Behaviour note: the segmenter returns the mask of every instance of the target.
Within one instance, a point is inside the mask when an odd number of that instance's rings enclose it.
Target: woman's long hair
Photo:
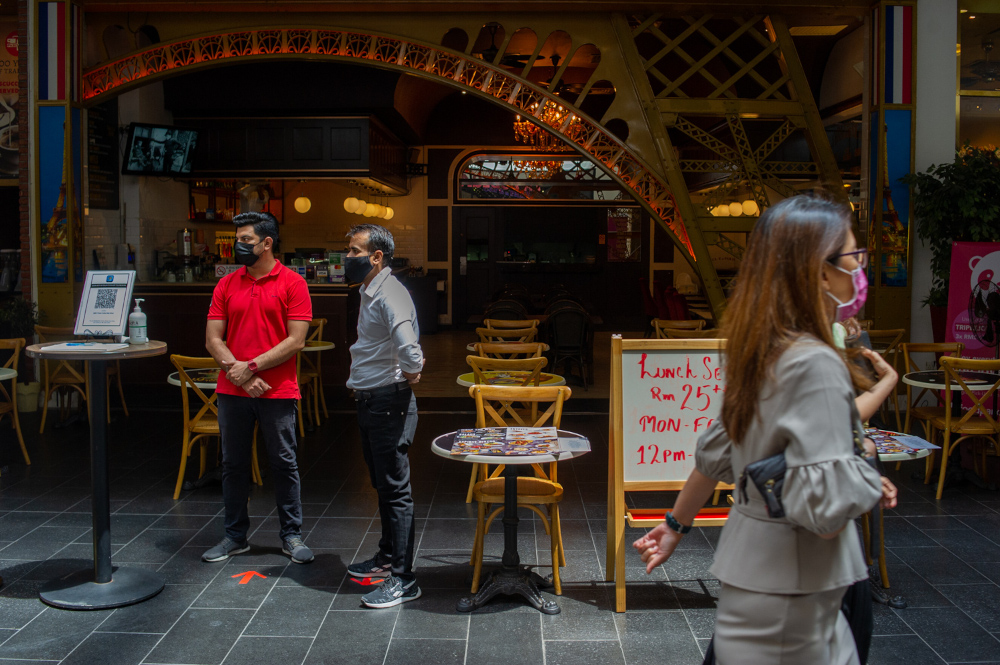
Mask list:
[[[727,386],[722,409],[722,422],[734,443],[740,443],[758,415],[758,405],[764,383],[772,374],[775,363],[786,349],[802,335],[808,335],[834,348],[829,310],[832,301],[822,288],[822,268],[827,259],[839,253],[851,231],[850,209],[829,200],[803,195],[784,200],[766,211],[756,224],[736,280],[735,289],[723,319],[721,337],[729,341],[725,352]],[[867,389],[872,383],[851,363],[847,363],[855,389]]]

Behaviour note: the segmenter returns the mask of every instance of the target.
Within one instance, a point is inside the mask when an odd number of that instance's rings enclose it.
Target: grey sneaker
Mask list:
[[[374,590],[361,597],[362,604],[370,608],[387,608],[418,599],[422,594],[420,588],[415,584],[415,580],[405,583],[401,578],[391,575]]]
[[[391,560],[379,550],[373,557],[362,562],[353,563],[348,566],[348,572],[351,576],[361,578],[388,577],[391,573]]]
[[[205,552],[202,556],[202,560],[206,562],[216,562],[225,560],[234,555],[245,553],[250,549],[247,541],[239,543],[225,536],[218,544]]]
[[[310,549],[304,544],[301,536],[290,536],[284,540],[282,549],[283,553],[290,556],[292,562],[302,564],[314,561],[314,556]]]

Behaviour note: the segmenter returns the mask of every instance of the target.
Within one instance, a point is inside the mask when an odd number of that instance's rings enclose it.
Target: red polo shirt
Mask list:
[[[276,261],[273,271],[259,279],[253,278],[245,267],[223,277],[215,288],[208,316],[210,320],[226,320],[226,344],[237,360],[248,361],[271,349],[288,337],[287,321],[294,320],[310,321],[312,317],[311,300],[306,282],[299,274]],[[282,364],[259,372],[259,376],[272,387],[260,397],[298,399],[300,395],[296,374],[296,362],[294,356]],[[232,395],[248,396],[246,391],[230,382],[224,372],[220,372],[216,392]]]

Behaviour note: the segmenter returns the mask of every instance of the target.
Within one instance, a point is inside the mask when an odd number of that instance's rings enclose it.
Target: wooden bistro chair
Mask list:
[[[681,330],[700,330],[704,329],[706,322],[704,319],[690,320],[672,320],[656,318],[652,320],[652,324],[655,331],[655,337],[659,339],[667,339],[666,329]]]
[[[15,430],[26,465],[31,465],[30,458],[26,449],[19,421],[17,402],[17,374],[10,379],[10,393],[0,382],[0,420],[4,415],[11,414],[12,426]],[[11,357],[4,363],[2,367],[17,371],[21,352],[25,345],[25,338],[14,338],[12,339],[0,339],[0,349],[11,351]]]
[[[891,329],[887,330],[868,330],[867,333],[872,344],[873,349],[878,353],[898,372],[898,359],[900,348],[900,344],[906,332],[906,329]],[[898,400],[898,382],[892,390],[890,399],[884,402],[880,407],[883,411],[883,421],[888,423],[887,411],[890,405],[895,414],[896,426],[896,431],[902,431],[902,425]]]
[[[476,401],[477,427],[542,426],[560,427],[564,401],[571,396],[571,389],[565,386],[551,387],[522,387],[475,385],[470,388],[470,394]],[[550,537],[554,587],[556,595],[561,595],[560,567],[566,565],[558,507],[563,495],[563,489],[557,479],[557,466],[555,462],[549,463],[547,472],[535,463],[536,477],[517,477],[517,505],[534,511],[542,519],[546,532]],[[497,472],[488,478],[476,483],[473,493],[478,506],[476,535],[470,563],[474,566],[471,592],[476,594],[480,583],[485,536],[496,516],[504,511],[504,480]],[[508,403],[513,401],[530,402],[537,417],[532,422],[526,423],[520,419],[512,420],[492,407],[493,403]],[[545,411],[539,412],[539,406],[549,404]],[[541,506],[547,509],[542,513]]]
[[[81,373],[78,362],[70,360],[50,360],[46,359],[42,361],[44,378],[43,393],[43,412],[39,432],[44,433],[49,401],[52,394],[56,392],[60,409],[60,419],[66,418],[69,406],[69,398],[74,390],[81,395],[81,409],[86,403],[89,407],[89,363]],[[73,327],[55,327],[36,325],[35,330],[40,343],[75,340]],[[115,363],[107,363],[107,394],[109,398],[112,379],[116,382],[121,404],[127,418],[128,413],[121,382],[120,361],[116,359]],[[110,399],[107,399],[107,419],[110,423]],[[63,398],[67,400],[63,406]]]
[[[921,422],[924,435],[928,441],[932,441],[929,424],[934,418],[943,418],[945,414],[945,406],[940,391],[924,388],[917,393],[917,389],[905,383],[907,409],[903,429],[907,433],[912,433],[911,424],[914,420]],[[904,366],[904,375],[921,370],[912,357],[914,353],[927,353],[944,354],[955,357],[961,357],[964,347],[963,343],[905,343],[900,345]],[[928,392],[936,398],[936,406],[915,406]],[[928,472],[932,467],[933,454],[927,458]]]
[[[321,352],[305,352],[301,351],[297,354],[296,363],[296,369],[301,397],[297,404],[298,419],[300,434],[304,438],[304,429],[302,407],[303,398],[306,400],[306,412],[311,422],[316,426],[320,426],[320,418],[319,414],[321,405],[325,417],[329,418],[322,387]],[[323,331],[328,319],[311,319],[306,339],[306,344],[323,341]]]
[[[989,389],[984,392],[971,390],[960,374],[961,370],[996,373],[1000,372],[1000,360],[966,359],[955,357],[943,357],[940,362],[945,374],[944,417],[934,417],[929,424],[932,433],[939,430],[943,432],[942,456],[936,497],[939,501],[942,496],[949,456],[965,439],[979,439],[978,456],[972,456],[976,462],[976,470],[981,476],[985,473],[986,441],[992,447],[995,453],[1000,451],[997,437],[1000,432],[1000,424],[990,413],[994,395],[1000,386],[1000,373]],[[972,406],[963,413],[952,413],[952,383],[960,386],[964,396],[971,400]],[[932,482],[929,472],[925,477],[925,484]],[[958,436],[952,441],[953,434]]]
[[[714,339],[719,337],[720,329],[708,329],[688,330],[668,328],[664,329],[667,339]]]
[[[177,369],[181,387],[183,423],[182,456],[173,499],[178,500],[185,476],[187,461],[196,442],[200,444],[200,465],[199,478],[204,475],[206,468],[206,452],[205,445],[212,438],[221,438],[215,392],[208,396],[189,374],[187,370],[220,368],[213,357],[190,357],[173,354],[170,357],[171,362]],[[257,431],[255,426],[251,455],[253,481],[259,485],[263,485],[257,457],[256,435]],[[199,409],[192,415],[189,391],[193,392],[198,399],[194,404]]]
[[[518,359],[507,359],[485,358],[470,355],[466,357],[467,363],[473,368],[473,384],[487,384],[483,371],[514,371],[527,373],[519,386],[538,386],[541,378],[541,372],[548,362],[547,358],[541,357]],[[520,414],[511,401],[499,402],[490,408],[498,409],[502,415],[524,426],[530,426],[532,421],[537,415],[537,404],[531,404],[527,409],[531,412],[526,415]],[[467,492],[466,503],[471,503],[473,499],[473,489],[476,482],[487,478],[488,472],[486,464],[473,463]]]
[[[509,359],[536,358],[540,357],[550,349],[548,344],[536,342],[510,342],[508,343],[476,343],[474,347],[479,357],[484,358]]]
[[[488,318],[483,320],[484,327],[495,329],[516,329],[537,328],[539,324],[539,320],[535,319],[508,320],[500,319],[490,319]]]
[[[538,327],[531,327],[529,328],[514,328],[510,329],[502,328],[475,328],[481,343],[508,342],[535,342],[538,332]]]

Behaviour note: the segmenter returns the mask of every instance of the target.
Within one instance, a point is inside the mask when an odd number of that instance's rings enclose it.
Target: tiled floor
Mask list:
[[[9,461],[0,478],[0,573],[6,582],[0,593],[0,663],[173,664],[423,663],[518,664],[698,663],[713,626],[717,584],[708,574],[718,529],[692,532],[668,565],[646,578],[633,555],[628,558],[628,613],[612,612],[613,589],[603,581],[607,415],[569,412],[562,425],[591,437],[593,453],[560,466],[560,478],[568,490],[561,508],[568,565],[563,571],[562,614],[545,617],[518,600],[495,602],[473,615],[456,613],[455,602],[468,592],[474,509],[463,502],[469,467],[428,453],[428,442],[434,435],[470,424],[470,413],[453,413],[455,400],[425,399],[412,458],[417,517],[417,574],[424,597],[399,608],[374,611],[362,609],[358,598],[366,589],[346,576],[346,564],[373,554],[377,539],[376,503],[359,452],[355,421],[348,410],[331,413],[331,420],[301,442],[305,539],[318,556],[312,565],[293,565],[281,554],[272,496],[266,487],[252,494],[252,552],[218,564],[201,563],[199,554],[222,537],[220,491],[217,485],[171,499],[179,455],[180,414],[167,408],[138,410],[112,424],[112,540],[115,563],[160,571],[168,586],[147,603],[111,611],[75,612],[48,608],[37,599],[38,588],[47,580],[88,565],[91,552],[87,431],[82,425],[28,437],[34,463],[29,470],[19,464],[7,430],[0,431],[0,461]],[[996,493],[956,487],[939,503],[925,486],[906,480],[912,469],[903,469],[900,507],[886,520],[890,570],[895,592],[905,594],[911,606],[903,611],[876,607],[876,632],[870,662],[877,665],[941,663],[1000,662],[1000,498]],[[549,563],[547,535],[529,513],[522,522],[520,552],[524,563],[539,563],[543,576]],[[488,554],[495,558],[502,548],[500,528],[487,539]],[[240,586],[238,576],[248,570],[265,575]],[[37,416],[23,420],[25,432],[37,432]]]

